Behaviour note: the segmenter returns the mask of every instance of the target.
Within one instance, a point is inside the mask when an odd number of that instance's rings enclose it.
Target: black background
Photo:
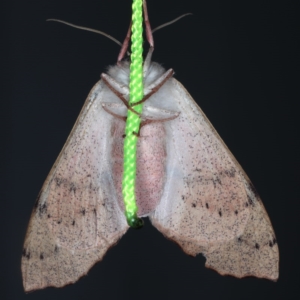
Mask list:
[[[299,94],[295,87],[299,85],[299,66],[296,43],[299,30],[295,23],[299,16],[298,1],[253,1],[147,0],[152,28],[190,11],[193,15],[155,33],[155,52],[152,59],[176,71],[175,76],[186,88],[201,107],[251,179],[260,194],[276,232],[280,251],[280,276],[277,283],[262,279],[224,277],[204,267],[205,259],[200,255],[195,258],[187,256],[174,244],[166,239],[148,222],[141,231],[130,230],[86,276],[73,285],[60,289],[50,288],[27,294],[23,291],[20,267],[22,246],[32,207],[39,190],[68,135],[90,90],[107,66],[116,63],[119,46],[102,36],[68,27],[59,23],[46,22],[46,18],[56,18],[104,31],[122,41],[127,31],[131,12],[131,0],[51,0],[45,1],[7,0],[2,2],[1,33],[2,82],[1,93],[1,176],[0,223],[1,232],[0,299],[201,299],[295,299],[299,297],[299,147],[299,133],[297,125]]]

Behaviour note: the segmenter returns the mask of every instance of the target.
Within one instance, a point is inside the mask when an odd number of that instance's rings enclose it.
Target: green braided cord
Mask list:
[[[136,155],[138,138],[136,135],[139,131],[141,121],[139,116],[129,110],[128,111],[125,130],[124,149],[124,155],[123,176],[122,187],[123,199],[125,207],[125,213],[129,226],[136,228],[142,227],[143,221],[137,217],[138,208],[136,203],[135,194],[136,164]],[[133,0],[132,11],[132,24],[131,47],[130,81],[129,85],[130,91],[130,97],[129,104],[135,103],[143,99],[143,55],[142,57],[143,49],[143,21],[142,8],[143,0]],[[134,110],[141,114],[143,104],[134,106]]]

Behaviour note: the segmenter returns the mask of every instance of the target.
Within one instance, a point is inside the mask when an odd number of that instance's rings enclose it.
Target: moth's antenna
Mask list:
[[[52,21],[62,23],[68,26],[76,28],[82,30],[84,30],[100,34],[110,39],[122,47],[123,45],[120,41],[108,34],[102,31],[86,27],[73,24],[62,20],[56,19],[48,19],[45,21]],[[187,13],[178,17],[171,21],[165,23],[159,26],[152,30],[152,33],[155,33],[154,32],[170,25],[176,22],[182,18],[188,15],[192,15],[192,13]]]
[[[184,14],[178,17],[171,21],[165,23],[159,26],[152,30],[152,34],[153,33],[158,30],[170,25],[176,22],[182,18],[189,15],[192,15],[192,13],[188,13]]]
[[[69,26],[79,29],[88,31],[100,34],[110,39],[122,47],[122,43],[110,35],[106,33],[99,30],[92,29],[87,27],[80,26],[64,21],[57,19],[48,19],[45,21],[52,21],[62,23]]]

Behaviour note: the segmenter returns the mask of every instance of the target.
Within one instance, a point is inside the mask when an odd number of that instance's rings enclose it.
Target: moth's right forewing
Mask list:
[[[87,272],[96,262],[100,261],[108,249],[115,244],[128,228],[125,217],[118,204],[112,178],[111,161],[111,145],[112,135],[111,128],[114,117],[103,110],[102,102],[120,103],[119,99],[107,88],[103,82],[99,81],[91,91],[66,143],[63,148],[44,184],[35,205],[30,221],[25,240],[22,259],[22,268],[23,282],[25,291],[35,290],[50,286],[60,287],[76,281]]]
[[[179,244],[185,252],[191,255],[203,253],[207,260],[206,266],[215,269],[221,274],[229,274],[237,277],[252,276],[262,277],[274,280],[278,279],[278,270],[279,254],[275,236],[271,223],[260,199],[247,176],[219,136],[204,114],[191,97],[178,81],[172,79],[156,94],[167,92],[170,103],[175,103],[180,114],[176,119],[165,123],[167,143],[166,180],[162,198],[156,209],[150,216],[153,223],[162,233]]]

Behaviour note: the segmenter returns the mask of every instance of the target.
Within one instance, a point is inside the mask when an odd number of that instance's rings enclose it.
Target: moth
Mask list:
[[[153,225],[164,235],[178,244],[185,253],[194,256],[202,252],[206,259],[206,267],[214,269],[222,275],[231,275],[236,277],[255,276],[276,281],[278,277],[279,252],[273,228],[259,196],[249,179],[200,108],[182,85],[174,78],[172,69],[167,71],[159,64],[151,61],[151,49],[144,62],[144,106],[138,143],[137,160],[136,193],[139,217],[149,217]],[[119,241],[129,227],[125,219],[121,188],[123,160],[123,146],[125,122],[128,106],[129,62],[124,59],[104,73],[89,94],[78,118],[63,148],[49,174],[36,200],[26,235],[22,257],[22,269],[24,289],[28,291],[50,287],[61,287],[74,282],[87,273],[96,262],[101,261],[107,250]]]

